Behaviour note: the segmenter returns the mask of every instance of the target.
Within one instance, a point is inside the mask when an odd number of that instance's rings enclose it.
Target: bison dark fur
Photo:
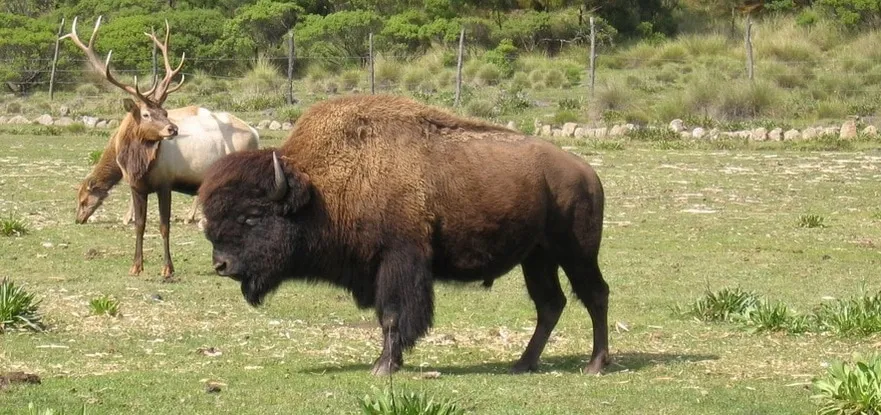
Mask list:
[[[374,307],[384,334],[383,349],[373,368],[375,374],[395,372],[403,364],[402,351],[410,348],[432,327],[434,307],[433,282],[446,280],[491,282],[520,264],[528,292],[537,309],[537,328],[512,372],[536,371],[540,355],[567,302],[557,275],[562,266],[576,295],[589,310],[593,327],[593,352],[585,371],[599,374],[608,360],[608,287],[598,266],[604,207],[603,187],[594,170],[580,158],[545,141],[481,121],[462,118],[403,97],[380,96],[349,96],[318,103],[302,114],[282,147],[227,155],[210,167],[200,188],[207,239],[212,243],[215,270],[240,282],[243,296],[254,307],[288,278],[329,282],[349,290],[360,308]]]

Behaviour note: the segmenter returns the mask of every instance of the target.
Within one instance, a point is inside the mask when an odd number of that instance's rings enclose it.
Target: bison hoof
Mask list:
[[[384,376],[392,374],[400,370],[400,365],[389,361],[378,361],[374,366],[371,373],[376,376]]]
[[[538,367],[537,363],[531,363],[519,361],[508,371],[512,374],[519,374],[537,371]]]

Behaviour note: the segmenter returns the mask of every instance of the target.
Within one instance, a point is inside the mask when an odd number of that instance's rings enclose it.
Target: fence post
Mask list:
[[[290,32],[288,40],[288,61],[287,80],[288,84],[287,99],[287,104],[292,105],[294,101],[293,94],[293,72],[295,56],[294,35],[293,28]]]
[[[455,95],[454,106],[458,107],[460,103],[461,88],[462,82],[463,53],[464,45],[464,35],[465,31],[464,26],[460,32],[458,51],[457,62],[456,86]]]
[[[754,66],[753,53],[751,39],[751,14],[747,14],[746,20],[745,37],[745,43],[747,62],[747,70],[748,78],[751,82],[754,77]]]
[[[589,20],[590,22],[590,48],[589,69],[590,95],[592,98],[594,93],[595,77],[595,62],[596,58],[595,25],[595,19],[592,15]]]
[[[59,52],[60,39],[63,29],[65,20],[63,17],[56,38],[50,78],[49,91],[50,100],[52,100],[54,96],[54,85],[56,68]]]
[[[374,63],[373,38],[373,34],[372,31],[369,35],[369,79],[371,94],[375,94],[375,86]]]

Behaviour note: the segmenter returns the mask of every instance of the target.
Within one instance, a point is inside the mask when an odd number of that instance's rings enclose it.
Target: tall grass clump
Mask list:
[[[0,236],[10,237],[17,236],[23,236],[29,233],[29,227],[27,223],[16,215],[10,213],[5,217],[0,219]]]
[[[26,291],[21,287],[16,285],[11,281],[5,278],[0,283],[0,333],[4,333],[22,327],[36,331],[42,331],[43,327],[38,310],[41,300],[36,300],[34,294]]]
[[[374,62],[374,79],[377,86],[381,88],[390,88],[396,85],[401,79],[406,70],[406,66],[402,63],[389,58],[377,57]]]
[[[250,94],[276,93],[282,89],[285,79],[278,70],[265,55],[260,55],[253,64],[250,70],[246,72],[243,78],[240,82],[244,92]]]
[[[700,321],[717,322],[726,322],[739,321],[743,319],[759,305],[759,297],[754,292],[744,290],[738,287],[733,289],[727,288],[714,292],[707,290],[702,298],[695,302],[685,310],[679,310],[685,315],[690,316]]]
[[[809,228],[816,228],[825,227],[824,221],[824,217],[819,215],[811,214],[805,215],[800,215],[797,222],[798,227]]]
[[[812,398],[816,400],[820,407],[818,411],[819,415],[857,414],[876,415],[881,413],[881,356],[873,355],[866,359],[857,361],[852,364],[847,364],[837,360],[830,363],[826,375],[812,382],[814,394]]]
[[[597,86],[594,101],[595,109],[601,112],[608,110],[612,110],[619,111],[627,108],[633,100],[633,94],[632,89],[628,87],[622,80],[614,79]]]
[[[114,316],[118,315],[119,309],[119,302],[105,294],[100,297],[94,298],[89,302],[89,307],[93,314],[98,315],[105,315]]]
[[[829,331],[846,336],[855,335],[869,335],[881,333],[881,291],[876,294],[822,304],[814,313],[813,318],[821,331]]]
[[[726,119],[740,119],[762,117],[770,114],[777,103],[781,101],[782,91],[777,87],[765,82],[750,82],[746,80],[736,80],[721,86],[716,110],[719,116]]]
[[[464,409],[460,407],[454,402],[446,400],[437,400],[423,393],[386,391],[382,392],[374,392],[373,396],[367,395],[358,400],[363,414],[368,415],[459,415],[465,413]]]

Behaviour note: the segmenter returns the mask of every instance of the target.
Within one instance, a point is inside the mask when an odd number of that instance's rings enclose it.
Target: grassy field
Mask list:
[[[786,143],[710,148],[700,145],[620,140],[576,148],[597,168],[607,190],[606,227],[600,261],[611,288],[610,311],[613,363],[601,378],[581,374],[592,344],[588,312],[572,297],[546,350],[539,374],[513,376],[505,373],[522,351],[534,327],[534,313],[518,269],[487,291],[475,286],[438,286],[436,326],[405,358],[406,368],[393,378],[395,390],[424,391],[437,398],[454,399],[471,414],[536,414],[600,413],[803,414],[816,410],[808,383],[831,361],[878,349],[880,339],[811,334],[752,333],[734,324],[697,322],[674,314],[674,306],[691,304],[709,288],[743,287],[806,312],[831,297],[844,298],[877,291],[881,238],[881,142],[859,142],[845,151],[814,151]],[[379,352],[380,333],[370,312],[356,310],[350,297],[335,288],[287,283],[260,310],[247,307],[235,282],[213,275],[209,245],[196,226],[180,222],[193,199],[175,194],[173,207],[172,252],[180,283],[160,283],[161,252],[155,196],[150,199],[144,275],[127,276],[134,245],[133,229],[119,223],[128,203],[128,189],[118,187],[88,225],[74,225],[75,187],[88,171],[88,154],[104,145],[106,135],[34,135],[26,130],[0,134],[0,217],[16,215],[30,223],[30,233],[20,237],[0,237],[0,278],[9,277],[38,295],[49,330],[43,333],[16,332],[0,335],[0,372],[22,370],[42,376],[42,384],[15,386],[0,393],[0,414],[28,413],[28,406],[76,411],[84,405],[87,413],[334,413],[358,413],[358,398],[387,387],[390,380],[371,377],[368,370]],[[120,301],[119,317],[90,315],[89,301],[106,294]],[[799,227],[802,215],[820,215],[826,227]],[[206,382],[220,382],[221,392],[206,393]],[[263,146],[279,145],[281,136],[264,138]]]

